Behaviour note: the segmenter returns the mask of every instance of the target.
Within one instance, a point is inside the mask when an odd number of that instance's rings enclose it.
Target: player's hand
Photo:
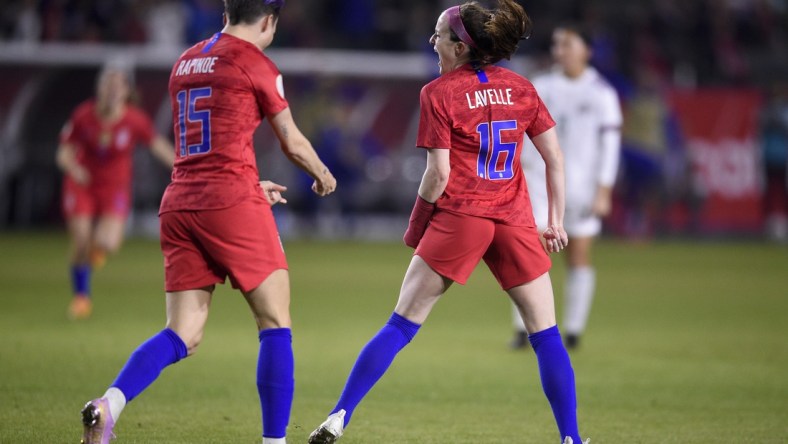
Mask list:
[[[268,203],[272,206],[278,203],[285,204],[288,202],[284,197],[282,197],[281,193],[287,190],[287,187],[270,181],[260,181],[259,185],[263,190]]]
[[[321,177],[315,180],[312,186],[312,191],[321,197],[330,194],[336,190],[337,184],[336,180],[329,170],[325,168]]]
[[[568,245],[568,237],[562,225],[553,224],[544,231],[542,235],[545,241],[548,253],[555,253],[559,252]]]
[[[73,181],[80,185],[87,185],[90,181],[90,174],[87,169],[80,165],[76,164],[71,168],[69,170],[69,175]]]
[[[594,216],[600,217],[604,217],[608,216],[611,212],[612,208],[612,190],[607,187],[599,187],[592,205],[591,211]]]

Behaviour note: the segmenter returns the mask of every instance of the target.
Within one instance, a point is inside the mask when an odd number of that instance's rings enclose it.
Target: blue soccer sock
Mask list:
[[[285,438],[289,421],[294,391],[294,359],[293,355],[291,329],[287,328],[275,328],[259,331],[260,347],[257,370],[257,386],[261,404],[263,428],[263,438]]]
[[[576,398],[574,374],[569,357],[562,342],[560,333],[556,325],[537,333],[529,335],[529,339],[537,357],[543,389],[551,405],[556,422],[558,426],[562,442],[566,436],[570,436],[575,443],[581,443],[578,428],[576,412]]]
[[[181,338],[172,330],[168,328],[158,333],[139,346],[131,355],[129,359],[111,386],[119,389],[124,395],[128,403],[150,385],[159,375],[164,368],[182,359],[187,356],[187,347]]]
[[[90,265],[84,264],[75,264],[71,266],[71,277],[73,294],[75,295],[90,296],[90,283],[91,269]]]
[[[418,332],[420,325],[412,322],[394,312],[386,324],[366,345],[362,350],[353,368],[340,398],[332,413],[333,414],[343,408],[346,412],[344,423],[345,427],[349,423],[354,410],[363,398],[388,369],[398,352],[408,344]]]

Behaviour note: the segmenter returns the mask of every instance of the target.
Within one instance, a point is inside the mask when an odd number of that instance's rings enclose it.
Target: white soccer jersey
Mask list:
[[[589,67],[579,78],[571,79],[558,70],[534,79],[533,84],[557,124],[556,128],[564,157],[566,176],[566,204],[565,227],[570,236],[592,236],[598,234],[602,223],[589,213],[599,185],[612,186],[616,177],[620,153],[620,129],[622,122],[621,110],[617,94],[610,84],[593,68]],[[533,146],[523,150],[522,161],[537,225],[543,229],[547,224],[547,204],[545,164],[538,152]]]

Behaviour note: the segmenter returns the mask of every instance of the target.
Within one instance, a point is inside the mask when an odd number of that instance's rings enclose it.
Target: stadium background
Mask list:
[[[619,90],[625,115],[624,150],[612,215],[595,254],[600,274],[598,295],[585,347],[573,355],[584,432],[600,443],[788,443],[788,384],[784,373],[788,365],[788,256],[784,243],[788,234],[785,171],[788,157],[788,4],[783,0],[555,0],[523,2],[536,26],[508,66],[529,77],[549,67],[548,47],[552,27],[568,19],[586,24],[594,33],[595,64]],[[187,45],[213,34],[221,24],[221,1],[9,0],[0,2],[0,323],[0,442],[77,442],[80,404],[102,390],[135,346],[163,323],[156,210],[169,173],[143,151],[136,153],[132,237],[94,281],[97,306],[92,320],[77,325],[63,316],[69,295],[66,261],[67,242],[59,207],[61,175],[53,162],[59,130],[75,105],[92,95],[97,71],[105,62],[122,60],[134,67],[140,105],[153,116],[161,133],[172,135],[166,84],[171,63]],[[292,269],[298,386],[290,431],[293,442],[300,442],[331,406],[359,349],[389,313],[410,252],[399,243],[424,165],[424,154],[413,148],[420,87],[436,75],[436,58],[427,42],[438,13],[451,2],[408,0],[292,0],[287,3],[270,56],[281,66],[294,116],[340,180],[336,196],[318,201],[308,191],[309,181],[284,160],[264,123],[256,136],[261,175],[289,185],[288,205],[275,208]],[[363,404],[346,443],[381,442],[380,434],[391,433],[402,443],[551,442],[555,431],[531,355],[508,352],[509,308],[487,270],[479,270],[466,287],[456,286],[388,376]],[[253,442],[259,428],[253,369],[257,345],[245,308],[226,287],[219,289],[201,353],[170,371],[126,412],[116,431],[124,442]],[[562,294],[564,267],[558,259],[553,273],[557,294]]]
[[[562,0],[526,5],[536,25],[530,39],[525,41],[509,66],[529,77],[549,67],[549,36],[554,25],[569,20],[585,24],[594,36],[594,64],[616,86],[625,112],[624,153],[617,187],[615,211],[606,228],[614,235],[641,238],[670,234],[755,236],[767,229],[776,237],[787,238],[785,193],[775,183],[767,196],[766,166],[784,172],[788,157],[788,13],[785,1],[742,0],[634,2]],[[298,121],[340,181],[337,197],[321,202],[308,192],[309,181],[284,161],[265,124],[257,134],[260,174],[289,184],[291,205],[278,210],[284,236],[317,233],[323,236],[396,237],[421,175],[424,155],[413,148],[419,87],[437,75],[435,57],[427,41],[435,17],[446,4],[436,1],[312,1],[289,3],[270,54],[285,74],[287,95]],[[54,162],[58,131],[76,104],[93,94],[96,70],[107,61],[123,60],[135,69],[140,105],[154,116],[160,132],[171,135],[172,129],[166,86],[171,63],[187,45],[209,36],[221,26],[221,1],[83,1],[5,1],[0,19],[0,141],[0,227],[49,226],[62,223],[58,205],[61,179]],[[133,229],[156,233],[155,209],[169,176],[146,155],[137,153]]]

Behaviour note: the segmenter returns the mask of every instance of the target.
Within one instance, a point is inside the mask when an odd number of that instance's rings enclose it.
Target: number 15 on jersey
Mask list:
[[[515,157],[517,146],[517,142],[501,142],[501,133],[505,131],[517,130],[517,120],[508,120],[502,121],[485,122],[478,125],[476,129],[480,136],[480,148],[477,160],[477,175],[481,178],[492,180],[507,180],[513,178],[513,164]],[[502,161],[500,157],[502,155],[506,157]]]
[[[178,104],[178,129],[180,152],[181,157],[208,153],[211,149],[211,134],[210,109],[197,110],[199,100],[209,98],[213,90],[209,87],[205,87],[178,91],[176,97]],[[200,143],[187,146],[187,133],[189,124],[199,124],[200,138]]]

